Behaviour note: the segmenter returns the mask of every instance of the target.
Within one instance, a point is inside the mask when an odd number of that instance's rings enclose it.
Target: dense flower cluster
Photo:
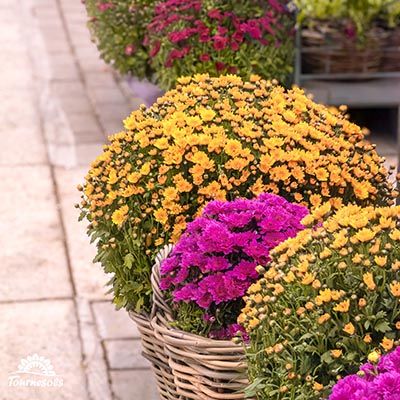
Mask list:
[[[245,307],[238,321],[251,332],[251,347],[249,351],[250,376],[255,382],[253,389],[261,399],[270,398],[270,391],[279,388],[274,399],[285,399],[316,400],[327,395],[333,383],[342,376],[356,372],[353,367],[361,364],[372,350],[378,347],[383,351],[390,351],[400,336],[400,207],[364,208],[354,205],[344,206],[327,218],[330,212],[330,206],[328,202],[301,222],[314,227],[302,231],[295,237],[279,245],[271,252],[272,260],[264,277],[250,287]]]
[[[394,351],[381,357],[375,352],[371,353],[369,357],[370,362],[362,366],[358,374],[350,375],[340,380],[333,388],[328,400],[398,400],[400,397],[400,347],[397,347]]]
[[[211,200],[230,200],[240,197],[251,198],[264,192],[274,193],[313,208],[327,200],[337,207],[343,203],[353,202],[363,205],[374,203],[384,205],[391,203],[392,189],[387,181],[388,173],[373,146],[365,142],[361,129],[344,118],[340,113],[314,103],[300,89],[286,90],[256,76],[247,81],[233,75],[211,78],[207,75],[180,78],[176,89],[169,91],[148,109],[142,107],[125,120],[126,131],[112,136],[104,151],[92,164],[83,189],[82,212],[90,220],[89,233],[94,240],[98,238],[98,259],[107,272],[114,272],[113,287],[116,305],[148,310],[151,294],[149,276],[155,253],[167,243],[177,241],[189,222],[200,213],[203,206]]]
[[[149,56],[147,47],[143,44],[145,36],[147,23],[151,20],[153,14],[153,10],[156,0],[84,0],[89,18],[88,24],[93,38],[100,52],[101,57],[121,73],[129,73],[140,78],[146,77],[151,78],[153,72],[149,63]]]
[[[285,1],[275,0],[262,1],[258,0],[241,0],[233,2],[222,0],[207,1],[203,0],[163,0],[156,5],[153,19],[148,26],[148,36],[146,40],[150,47],[150,53],[158,81],[163,88],[170,88],[179,76],[206,72],[213,76],[228,73],[235,73],[247,78],[252,73],[257,73],[265,78],[276,79],[283,83],[287,83],[292,71],[294,48],[294,19],[287,10]]]
[[[196,325],[195,333],[207,333],[211,330],[212,335],[224,328],[223,335],[227,335],[225,329],[235,322],[243,305],[243,297],[250,285],[259,277],[255,266],[269,262],[269,251],[287,238],[295,236],[298,231],[305,227],[299,222],[307,213],[307,209],[302,206],[290,203],[281,197],[271,194],[263,194],[254,200],[238,199],[231,202],[214,201],[209,203],[201,216],[189,224],[185,233],[178,242],[172,253],[161,265],[161,290],[172,290],[173,298],[178,316],[177,323],[190,320],[192,314],[184,315],[186,310],[182,305],[182,302],[188,303],[193,302],[204,311],[203,316],[204,326],[201,332]]]

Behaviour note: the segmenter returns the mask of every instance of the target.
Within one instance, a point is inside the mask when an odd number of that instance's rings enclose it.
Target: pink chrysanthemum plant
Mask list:
[[[280,196],[264,193],[254,200],[239,199],[229,202],[213,201],[206,206],[202,215],[189,224],[185,233],[178,242],[170,255],[161,265],[161,289],[170,292],[172,307],[175,314],[176,324],[180,329],[218,339],[228,339],[245,330],[235,322],[244,304],[242,297],[251,284],[255,282],[259,276],[257,265],[267,265],[271,249],[304,228],[300,221],[308,212],[306,207],[289,202]]]

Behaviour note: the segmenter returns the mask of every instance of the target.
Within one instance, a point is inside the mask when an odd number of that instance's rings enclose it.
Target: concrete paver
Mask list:
[[[49,166],[2,166],[0,170],[0,179],[2,183],[2,194],[0,204],[0,229],[1,257],[0,280],[8,285],[0,285],[0,300],[16,300],[46,298],[70,296],[72,292],[69,276],[62,232],[54,195]]]
[[[155,382],[151,371],[147,370],[142,371],[132,370],[128,370],[124,371],[111,371],[110,375],[112,380],[112,386],[115,400],[158,400],[159,398],[155,388]]]
[[[150,369],[150,364],[142,355],[142,349],[141,344],[139,339],[134,340],[130,339],[128,340],[105,340],[104,342],[108,363],[111,370],[116,369]]]
[[[93,310],[98,328],[99,333],[102,339],[138,338],[139,337],[139,333],[135,325],[126,312],[116,311],[114,305],[109,302],[94,302],[92,305]]]
[[[73,301],[68,299],[67,301],[51,301],[5,304],[0,304],[0,349],[0,396],[0,400],[70,400],[74,399],[89,400],[86,389],[85,376],[81,358],[81,350]],[[48,359],[54,367],[54,371],[63,381],[63,385],[59,387],[33,387],[9,386],[9,375],[16,371],[21,360],[32,354],[37,354]],[[31,376],[20,372],[20,378],[26,379]]]

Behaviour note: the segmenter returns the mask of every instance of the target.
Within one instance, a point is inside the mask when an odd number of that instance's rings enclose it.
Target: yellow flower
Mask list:
[[[371,338],[370,334],[366,334],[363,340],[363,341],[368,344],[372,342],[372,338]]]
[[[374,351],[370,353],[367,358],[369,362],[373,363],[374,364],[378,363],[378,362],[380,358],[380,353],[378,351]]]
[[[368,242],[372,240],[375,236],[375,232],[373,230],[366,228],[364,228],[362,229],[356,233],[355,238],[361,242]]]
[[[279,167],[275,167],[270,170],[271,179],[275,180],[276,181],[284,181],[289,178],[290,174],[290,173],[287,167],[285,166],[281,166]]]
[[[229,139],[227,141],[224,149],[225,153],[232,157],[235,157],[239,155],[243,150],[241,143],[238,140],[234,139]]]
[[[315,275],[311,273],[306,273],[302,281],[303,286],[304,285],[308,285],[312,284],[313,280],[314,282],[315,276]]]
[[[129,207],[126,205],[125,205],[114,211],[111,218],[112,218],[112,222],[117,225],[121,225],[126,220],[128,211],[129,211]]]
[[[392,295],[396,297],[400,297],[400,283],[396,281],[393,281],[390,285],[389,284],[390,288]]]
[[[164,198],[168,201],[170,201],[177,200],[179,197],[177,189],[172,187],[168,187],[164,189],[163,194]]]
[[[381,346],[383,347],[385,351],[388,351],[392,349],[394,345],[394,340],[386,337],[384,337],[381,342]]]
[[[208,121],[212,121],[215,118],[216,114],[212,109],[210,109],[204,108],[199,111],[200,116],[202,120],[208,122]]]
[[[349,323],[344,326],[343,331],[349,334],[349,335],[353,335],[355,332],[355,328],[353,324],[351,323]]]
[[[326,313],[324,314],[318,318],[318,324],[323,324],[329,320],[331,318],[329,314]]]
[[[387,264],[387,257],[385,256],[375,256],[374,259],[375,262],[378,266],[383,267]]]
[[[350,305],[350,300],[345,300],[335,306],[333,310],[339,312],[343,313],[348,312]]]
[[[143,165],[140,170],[140,173],[143,175],[148,175],[150,173],[151,167],[150,162],[148,162],[144,164]]]
[[[258,326],[260,322],[258,318],[254,317],[249,321],[249,325],[248,325],[250,329],[253,329],[257,327]]]
[[[373,274],[369,272],[363,274],[363,281],[366,285],[368,288],[368,289],[372,291],[376,289],[376,285],[374,281]]]
[[[313,387],[314,390],[318,392],[322,391],[324,388],[325,387],[321,384],[317,382],[314,382]]]
[[[164,225],[165,225],[168,220],[168,215],[165,209],[160,208],[160,209],[155,210],[153,214],[156,221]]]
[[[337,358],[341,357],[343,353],[342,350],[338,349],[333,349],[335,350],[331,350],[331,354],[333,358]]]

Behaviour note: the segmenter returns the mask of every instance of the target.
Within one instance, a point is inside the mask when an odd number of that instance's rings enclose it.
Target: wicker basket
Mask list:
[[[160,341],[156,339],[154,330],[151,324],[151,319],[154,317],[156,310],[153,304],[153,309],[150,316],[143,315],[130,311],[129,314],[132,320],[136,323],[141,336],[142,352],[143,356],[150,361],[153,371],[155,375],[159,394],[162,400],[179,399],[171,369],[169,365],[169,360],[164,351],[164,346]],[[156,264],[157,266],[169,253],[172,247],[167,247],[157,255]]]
[[[384,50],[384,54],[382,62],[382,71],[391,72],[400,72],[400,27],[396,27],[396,28],[388,31],[388,35],[385,49]]]
[[[388,33],[385,29],[376,26],[366,33],[365,42],[361,48],[355,39],[354,41],[346,35],[343,25],[335,25],[328,23],[319,22],[315,26],[303,29],[301,34],[302,38],[302,68],[306,73],[329,74],[364,73],[376,72],[380,70],[383,57],[383,49],[386,44]]]
[[[171,249],[169,246],[157,260],[152,272],[152,279],[153,299],[155,310],[155,314],[151,322],[157,342],[163,345],[162,351],[157,346],[158,355],[163,361],[167,355],[171,375],[165,378],[169,381],[174,380],[177,394],[169,394],[168,400],[184,400],[188,399],[197,400],[213,400],[220,399],[229,400],[244,399],[244,389],[248,383],[247,376],[247,366],[243,347],[235,344],[231,341],[214,340],[181,331],[171,326],[173,320],[170,308],[164,300],[159,285],[159,267],[163,257],[167,256]]]

